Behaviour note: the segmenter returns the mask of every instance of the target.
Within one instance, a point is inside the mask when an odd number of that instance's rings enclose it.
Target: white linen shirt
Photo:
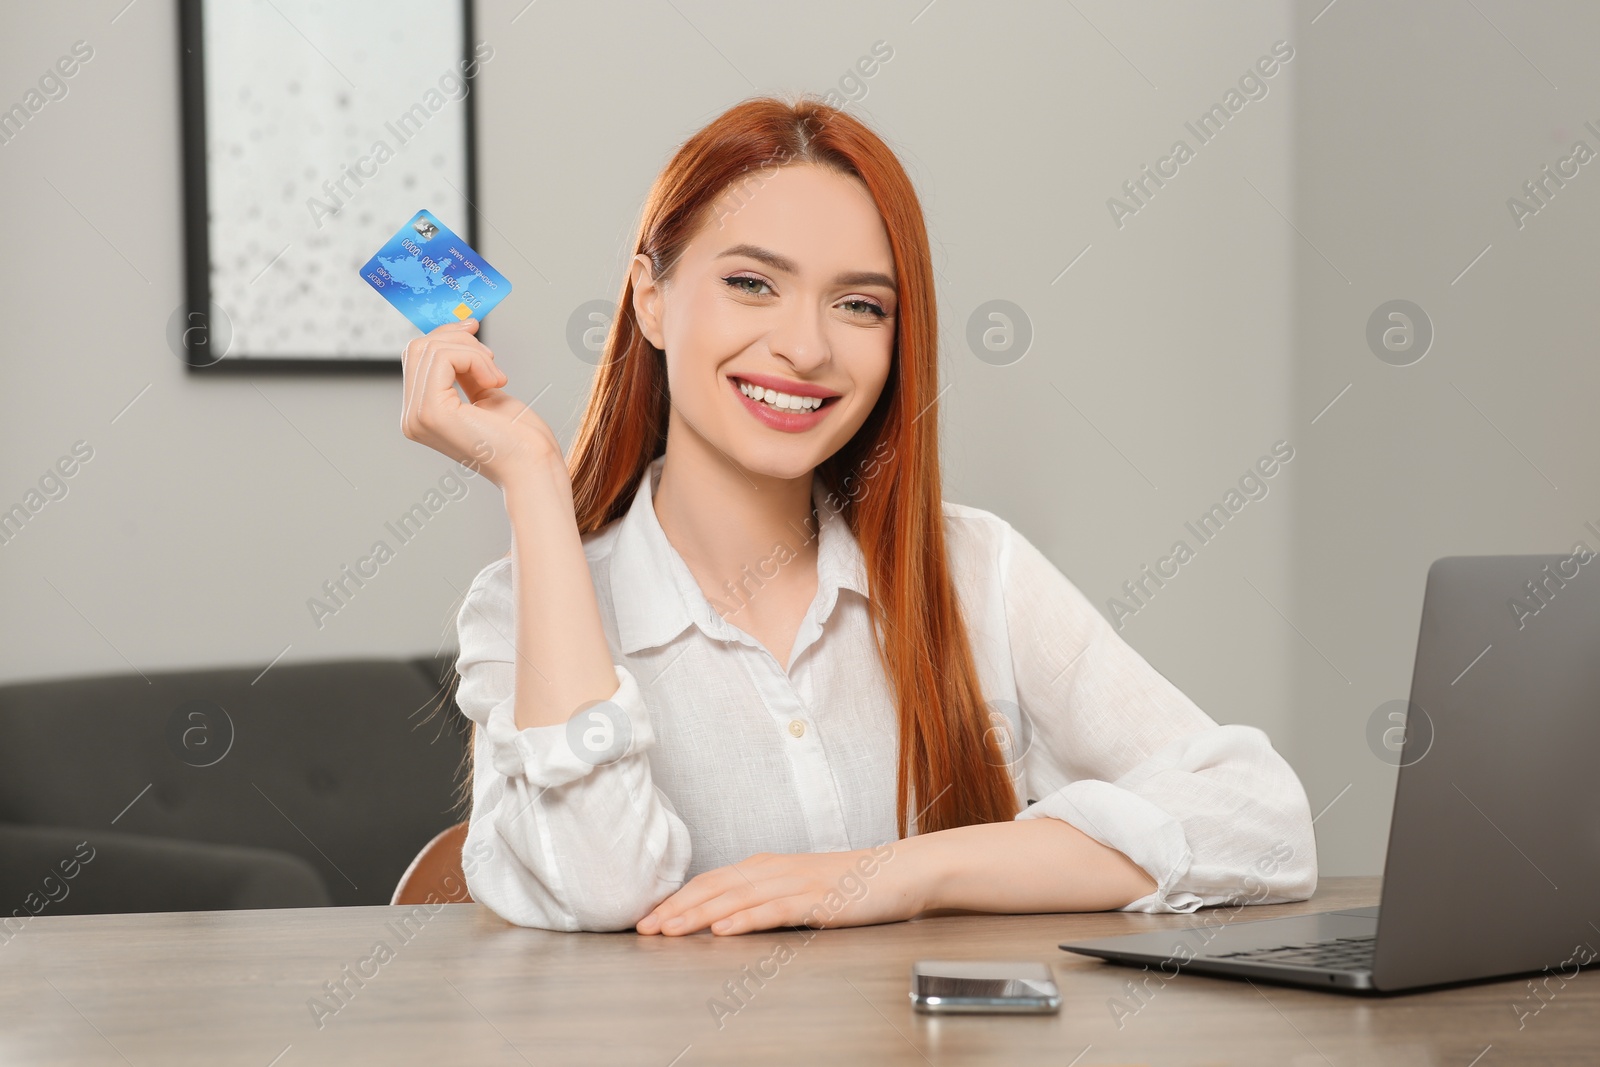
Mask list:
[[[655,459],[624,516],[582,539],[620,688],[599,709],[611,722],[581,714],[571,724],[517,729],[514,722],[515,605],[513,559],[498,559],[478,573],[459,610],[458,705],[477,724],[466,880],[473,898],[515,924],[558,930],[627,929],[690,877],[760,852],[789,853],[860,849],[896,840],[897,725],[892,690],[877,656],[863,555],[845,520],[830,508],[816,482],[818,590],[800,625],[786,672],[762,645],[715,610],[659,524],[651,499],[663,459]],[[1275,903],[1308,898],[1316,887],[1315,845],[1306,793],[1294,772],[1258,727],[1217,724],[1125,642],[1071,581],[1009,524],[987,511],[946,502],[943,511],[949,563],[989,710],[1004,716],[1020,818],[1057,817],[1128,856],[1156,882],[1155,890],[1119,910],[1166,914],[1221,903]]]

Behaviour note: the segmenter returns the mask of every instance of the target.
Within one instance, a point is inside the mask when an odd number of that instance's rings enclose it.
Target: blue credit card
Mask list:
[[[361,276],[425,334],[443,323],[461,321],[471,317],[480,319],[511,292],[511,283],[428,210],[421,210],[361,268]]]

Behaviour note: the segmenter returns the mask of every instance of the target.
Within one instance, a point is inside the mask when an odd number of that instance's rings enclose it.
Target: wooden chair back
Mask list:
[[[440,903],[469,903],[473,901],[467,889],[463,868],[463,849],[469,824],[463,822],[440,832],[423,847],[402,875],[391,900],[391,905],[410,905]]]

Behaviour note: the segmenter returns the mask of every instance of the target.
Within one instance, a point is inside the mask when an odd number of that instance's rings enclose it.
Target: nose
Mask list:
[[[798,301],[780,313],[780,318],[768,336],[769,348],[774,355],[790,364],[797,377],[803,377],[828,361],[830,352],[825,326],[824,312],[809,301]]]

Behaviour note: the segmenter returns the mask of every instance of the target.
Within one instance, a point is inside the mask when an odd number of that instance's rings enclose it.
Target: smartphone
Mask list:
[[[916,962],[912,968],[910,996],[916,1011],[928,1013],[1053,1013],[1059,1010],[1061,998],[1048,964],[1031,961],[926,960]]]

